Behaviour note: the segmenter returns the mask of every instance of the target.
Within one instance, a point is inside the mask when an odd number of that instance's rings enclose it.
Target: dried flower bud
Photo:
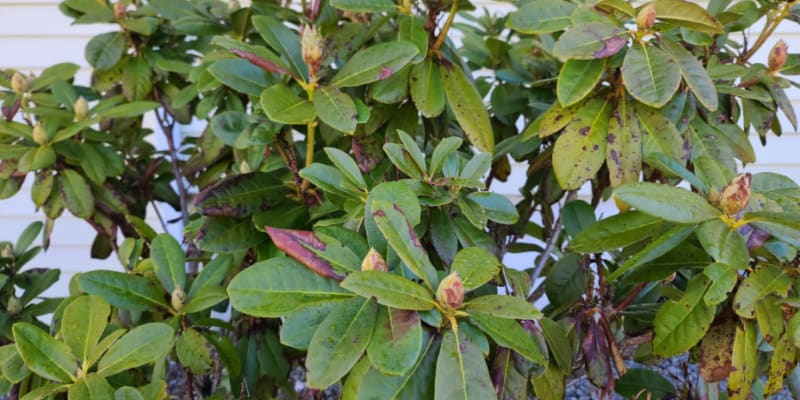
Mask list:
[[[720,197],[720,204],[723,210],[726,215],[735,215],[742,211],[747,205],[750,199],[752,192],[752,187],[751,183],[752,179],[750,173],[745,173],[739,175],[732,180],[723,190]]]
[[[384,272],[388,271],[388,269],[385,261],[381,254],[372,247],[362,262],[361,267],[361,271],[380,271]]]
[[[76,121],[81,121],[85,119],[88,115],[89,108],[87,100],[81,95],[75,102],[73,106],[74,108],[74,112]]]
[[[25,78],[17,72],[15,72],[11,80],[11,87],[14,92],[19,95],[23,94],[27,90],[27,86]]]
[[[126,16],[126,5],[120,0],[115,3],[113,11],[114,11],[114,15],[117,20],[124,20]]]
[[[12,294],[8,301],[7,308],[8,313],[11,315],[15,315],[19,313],[23,309],[23,305],[21,301],[16,297]]]
[[[48,136],[45,129],[41,124],[38,124],[33,127],[32,133],[32,137],[34,141],[38,144],[42,145],[46,144],[48,140]]]
[[[0,256],[4,257],[5,258],[10,258],[14,256],[13,245],[9,242],[4,242],[1,244],[3,248],[0,248]],[[1,165],[0,165],[1,168],[3,166]]]
[[[302,56],[309,69],[310,76],[315,77],[320,68],[323,57],[323,39],[315,27],[303,26],[301,33],[301,38]]]
[[[770,72],[775,72],[779,70],[783,67],[786,62],[787,58],[787,47],[786,43],[781,39],[771,50],[769,55],[768,62]]]
[[[184,307],[186,296],[185,292],[181,288],[177,287],[173,290],[171,297],[171,303],[173,308],[178,311],[182,311]]]
[[[656,14],[655,3],[651,2],[644,6],[639,12],[636,18],[637,26],[640,31],[646,31],[650,30],[653,26],[655,21]]]
[[[464,287],[461,279],[457,273],[453,272],[444,278],[439,285],[436,296],[439,303],[450,309],[456,309],[460,307],[464,300]]]

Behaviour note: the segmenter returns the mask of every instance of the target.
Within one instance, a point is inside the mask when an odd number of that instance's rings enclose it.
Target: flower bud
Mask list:
[[[87,100],[81,95],[75,102],[73,106],[76,121],[81,121],[85,119],[88,115],[89,108]]]
[[[38,124],[33,127],[32,133],[32,137],[34,141],[38,144],[42,145],[46,144],[48,140],[48,136],[45,129],[41,124]]]
[[[384,272],[388,271],[388,269],[385,261],[381,254],[372,247],[362,262],[361,267],[361,271],[380,271]]]
[[[637,26],[639,31],[646,31],[650,30],[653,26],[655,21],[656,14],[655,3],[651,2],[646,5],[641,9],[636,18]]]
[[[301,46],[303,59],[309,68],[309,72],[310,76],[315,77],[320,68],[323,57],[323,39],[315,27],[304,26],[301,31]]]
[[[464,287],[461,279],[457,273],[453,272],[447,276],[441,281],[437,290],[436,296],[439,303],[450,309],[456,309],[460,307],[464,300]]]
[[[779,70],[783,67],[786,62],[787,58],[787,47],[786,43],[782,39],[771,49],[768,60],[769,72],[775,72]]]
[[[11,87],[14,92],[18,95],[23,94],[27,90],[27,86],[25,78],[19,73],[15,72],[11,80]]]
[[[173,308],[178,311],[182,311],[184,307],[186,296],[185,292],[181,288],[177,287],[173,290],[171,297],[171,303]]]
[[[126,16],[126,5],[120,0],[121,1],[117,1],[114,5],[114,10],[113,8],[114,15],[117,20],[124,20]]]
[[[735,215],[742,211],[747,205],[750,199],[752,193],[751,174],[745,173],[737,176],[724,188],[720,196],[720,205],[726,215]]]
[[[15,315],[19,313],[23,309],[23,305],[21,301],[16,297],[12,294],[8,301],[7,308],[8,313],[11,315]]]

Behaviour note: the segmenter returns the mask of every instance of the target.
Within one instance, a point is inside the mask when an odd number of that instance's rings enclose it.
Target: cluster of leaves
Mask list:
[[[604,393],[658,397],[681,390],[650,370],[625,368],[626,358],[644,363],[690,351],[707,389],[726,379],[730,399],[774,393],[796,366],[800,338],[796,281],[800,235],[800,185],[774,173],[740,174],[738,168],[755,160],[747,132],[782,134],[779,112],[796,129],[796,115],[785,93],[800,65],[800,57],[777,43],[765,65],[750,60],[782,21],[800,19],[794,2],[711,0],[706,8],[681,0],[656,0],[635,7],[626,1],[530,0],[507,15],[477,15],[468,1],[316,0],[293,7],[267,0],[236,8],[223,2],[174,0],[122,1],[65,0],[60,8],[78,23],[114,23],[120,29],[93,37],[85,51],[94,73],[89,87],[74,84],[77,65],[59,64],[34,77],[7,70],[0,74],[3,119],[0,123],[0,195],[12,197],[32,172],[32,201],[45,212],[45,243],[64,208],[92,225],[98,234],[91,252],[98,258],[116,253],[124,271],[89,271],[73,279],[69,297],[30,303],[58,278],[58,270],[19,270],[39,249],[27,250],[42,226],[31,226],[16,245],[3,245],[2,388],[21,398],[165,398],[170,361],[187,372],[185,392],[221,398],[294,395],[290,371],[302,367],[308,389],[325,389],[340,381],[346,399],[391,398],[563,398],[567,379],[580,370]],[[145,224],[148,207],[165,203],[180,211],[185,245]],[[508,179],[514,162],[527,168],[517,205],[489,188]],[[157,150],[142,117],[152,110],[167,141],[167,151]],[[737,35],[763,18],[766,29],[750,46],[736,42]],[[177,141],[177,126],[205,120],[202,134]],[[500,261],[510,252],[530,254],[531,264],[509,269]],[[621,213],[598,221],[596,207],[612,197]],[[53,312],[49,327],[34,318]],[[575,200],[582,187],[589,201]],[[547,297],[542,311],[531,305]]]

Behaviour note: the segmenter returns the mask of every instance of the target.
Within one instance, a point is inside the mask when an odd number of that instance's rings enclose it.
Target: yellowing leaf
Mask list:
[[[462,69],[454,65],[448,65],[440,67],[440,76],[448,103],[459,124],[470,141],[477,149],[483,152],[493,153],[495,144],[494,136],[489,116],[478,91],[468,78]]]
[[[580,188],[587,180],[592,178],[601,167],[605,158],[610,108],[610,102],[606,99],[591,99],[566,126],[564,133],[557,139],[553,152],[553,168],[557,179],[562,188],[571,190]]]

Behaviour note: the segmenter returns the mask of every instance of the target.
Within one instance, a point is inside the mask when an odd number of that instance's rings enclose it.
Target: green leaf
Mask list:
[[[368,299],[374,296],[379,304],[405,310],[431,310],[436,303],[430,292],[418,284],[400,276],[381,271],[363,271],[349,274],[341,284],[342,287]]]
[[[733,307],[735,312],[742,317],[750,319],[755,316],[755,305],[767,296],[771,294],[778,294],[779,296],[786,297],[790,288],[792,287],[792,280],[783,269],[775,265],[767,264],[759,267],[746,278],[744,280],[739,287],[733,300]]]
[[[97,270],[84,273],[78,276],[78,281],[82,289],[88,293],[100,296],[106,299],[112,306],[137,311],[145,311],[157,306],[168,307],[164,301],[165,292],[149,279],[142,276],[112,271]]]
[[[330,85],[336,87],[352,87],[359,86],[385,79],[396,73],[416,56],[419,51],[414,43],[400,40],[373,45],[354,54],[331,80]]]
[[[570,253],[559,259],[550,269],[544,282],[545,293],[550,304],[557,309],[564,307],[570,307],[585,293],[588,271],[579,254]]]
[[[642,146],[643,132],[631,103],[620,99],[616,108],[612,111],[608,126],[606,153],[606,164],[609,171],[609,179],[612,187],[616,187],[622,184],[638,182],[642,166],[642,158],[643,150]]]
[[[706,305],[713,306],[719,304],[728,299],[728,294],[732,291],[738,280],[738,269],[729,265],[721,263],[713,263],[703,269],[703,274],[709,278],[712,283],[703,298]]]
[[[269,119],[273,122],[292,125],[301,125],[306,124],[312,121],[316,118],[316,111],[312,103],[299,97],[296,93],[287,86],[283,84],[276,84],[266,89],[261,93],[260,102],[262,108]]]
[[[574,190],[579,188],[589,179],[595,176],[602,166],[605,159],[610,111],[610,100],[596,98],[587,102],[574,118],[570,121],[565,130],[557,140],[552,155],[554,172],[561,188]]]
[[[668,230],[652,241],[639,251],[626,260],[621,266],[610,274],[608,278],[609,281],[614,281],[628,271],[658,258],[664,255],[685,241],[696,229],[696,225],[677,225]]]
[[[637,43],[627,51],[622,67],[622,78],[628,93],[639,101],[652,107],[661,108],[673,97],[681,82],[681,69],[667,53],[656,47]]]
[[[409,81],[411,73],[411,67],[408,65],[397,72],[385,79],[375,82],[372,86],[370,91],[371,97],[379,103],[390,104],[395,104],[403,102],[408,96],[409,86]],[[356,105],[359,109],[359,122],[364,123],[369,120],[369,116],[363,116],[371,110],[362,103]],[[360,110],[363,104],[364,110]]]
[[[517,321],[503,318],[491,314],[472,311],[469,318],[475,324],[490,336],[498,345],[512,349],[527,359],[539,365],[547,365],[547,357],[542,354],[536,343],[528,332],[521,327]]]
[[[213,63],[207,70],[215,78],[225,85],[235,90],[249,95],[258,97],[266,89],[271,85],[271,79],[264,70],[244,59],[222,59]]]
[[[200,233],[196,236],[198,247],[202,250],[220,253],[227,253],[250,248],[258,245],[263,242],[266,238],[263,233],[256,230],[252,220],[250,218],[242,219],[237,219],[225,217],[209,217],[200,229]]]
[[[271,47],[279,53],[284,59],[288,61],[293,72],[297,75],[304,78],[308,76],[308,70],[302,56],[301,42],[299,34],[294,32],[285,26],[283,22],[271,17],[264,15],[257,15],[251,19],[253,26],[267,43]]]
[[[156,275],[167,293],[173,293],[175,289],[185,290],[186,278],[185,267],[186,269],[186,258],[180,243],[168,233],[164,233],[157,236],[152,242],[150,246],[151,258]]]
[[[348,297],[352,295],[337,286],[337,281],[323,278],[293,259],[279,257],[256,263],[238,274],[233,279],[228,286],[228,293],[232,307],[243,313],[259,317],[270,317],[275,318],[283,316],[304,304],[318,301]]]
[[[396,11],[396,6],[393,1],[389,0],[332,0],[330,4],[334,7],[342,10],[362,13]]]
[[[51,383],[47,384],[44,384],[28,392],[19,399],[22,400],[43,400],[51,398],[51,396],[68,391],[68,390],[71,385],[56,383]]]
[[[425,19],[419,16],[408,15],[398,16],[398,40],[411,42],[417,46],[418,52],[418,56],[424,57],[428,54],[429,40],[428,34],[424,27]]]
[[[160,103],[148,101],[137,101],[120,105],[98,112],[98,115],[104,118],[122,118],[137,117],[147,112],[155,109],[161,106]]]
[[[673,356],[684,352],[691,348],[701,340],[710,326],[716,310],[716,306],[709,306],[702,300],[710,281],[704,276],[698,275],[689,282],[682,298],[678,301],[672,300],[666,302],[659,309],[654,320],[654,328],[655,334],[653,342],[653,353],[664,356]]]
[[[613,250],[633,244],[646,239],[656,232],[660,232],[664,224],[660,219],[638,211],[630,211],[625,213],[612,216],[588,227],[579,233],[572,241],[569,246],[571,250],[583,253],[593,253]]]
[[[141,57],[136,57],[128,60],[123,71],[123,93],[129,101],[143,100],[149,95],[152,89],[152,82],[151,75],[152,71],[151,66],[145,58]]]
[[[718,96],[714,84],[702,64],[698,61],[696,57],[682,46],[667,39],[661,41],[661,46],[670,55],[680,68],[683,78],[698,100],[710,111],[716,111],[718,104]]]
[[[715,261],[729,265],[737,269],[746,269],[749,264],[750,258],[748,250],[745,242],[741,235],[735,230],[719,219],[704,222],[697,231],[697,236],[701,244],[706,251]]]
[[[526,34],[543,34],[555,32],[563,30],[569,27],[571,23],[570,17],[576,8],[575,4],[567,1],[559,0],[534,0],[524,4],[521,8],[510,14],[506,23],[507,28]]]
[[[485,295],[470,300],[464,305],[469,312],[474,311],[495,316],[501,318],[527,320],[537,320],[542,318],[542,313],[532,304],[520,297],[507,295]]]
[[[440,69],[439,64],[434,62],[431,58],[427,58],[421,63],[412,67],[409,84],[411,97],[415,105],[425,118],[433,118],[441,114],[444,109],[446,100],[444,90],[440,76]]]
[[[198,295],[200,291],[206,288],[220,287],[221,283],[226,279],[229,273],[233,259],[228,255],[219,255],[209,262],[206,263],[197,277],[193,282],[187,296],[187,304],[191,302],[194,297]]]
[[[461,138],[453,137],[449,137],[443,139],[434,149],[429,167],[428,175],[432,177],[440,172],[448,156],[456,151],[462,145],[463,141]]]
[[[302,305],[286,315],[280,330],[280,340],[283,345],[302,350],[307,350],[311,340],[318,327],[332,310],[340,306],[343,301],[323,301]]]
[[[479,204],[485,212],[488,219],[499,224],[511,225],[517,222],[519,217],[518,211],[512,202],[506,197],[498,193],[492,192],[473,192],[468,195],[467,198]]]
[[[85,179],[77,172],[71,169],[64,169],[61,173],[59,183],[61,195],[67,207],[76,217],[86,219],[90,218],[94,212],[94,198],[91,189]]]
[[[260,172],[238,174],[220,180],[195,196],[194,203],[200,213],[207,216],[218,217],[248,217],[257,212],[277,206],[285,200],[287,191],[283,183],[271,174]]]
[[[711,206],[704,198],[687,190],[679,188],[655,183],[644,182],[636,184],[625,184],[615,189],[614,196],[631,206],[643,212],[671,222],[688,224],[693,223],[700,223],[718,217],[720,212]]]
[[[559,102],[555,102],[548,110],[537,118],[526,130],[523,134],[523,140],[528,140],[534,135],[538,135],[539,138],[544,138],[556,133],[564,128],[582,108],[578,105],[570,107],[563,108]]]
[[[69,387],[68,394],[68,399],[103,400],[113,399],[114,394],[114,388],[108,383],[104,377],[97,374],[90,374],[85,377],[80,379]]]
[[[146,323],[131,330],[114,343],[99,361],[97,373],[102,376],[111,376],[120,372],[136,368],[154,362],[165,355],[172,346],[174,331],[172,327],[164,323]]]
[[[184,306],[183,311],[188,314],[194,313],[208,309],[218,304],[227,299],[227,293],[224,287],[207,286],[197,291],[192,298],[187,298]]]
[[[606,59],[586,60],[580,60],[573,59],[565,61],[560,71],[557,82],[557,96],[562,107],[567,107],[576,103],[583,99],[590,94],[599,81],[605,71],[606,63]]]
[[[333,147],[326,147],[324,150],[329,159],[347,179],[351,183],[360,190],[367,190],[367,185],[356,162],[348,154],[343,151]]]
[[[542,400],[556,400],[563,399],[565,396],[566,387],[565,376],[561,369],[556,366],[551,362],[540,376],[533,376],[531,379],[536,396]]]
[[[498,274],[500,263],[495,256],[482,248],[474,247],[468,247],[458,252],[451,266],[451,272],[456,272],[462,280],[463,286],[465,291],[475,290],[488,282]]]
[[[424,346],[414,366],[402,376],[395,376],[382,373],[374,367],[369,367],[370,363],[368,358],[364,358],[368,369],[356,387],[357,392],[353,397],[359,400],[389,400],[412,399],[427,400],[432,399],[434,391],[434,382],[431,378],[434,374],[435,363],[440,344],[439,340],[422,331],[425,335]],[[351,383],[349,378],[343,394],[343,400],[350,400],[347,386]]]
[[[627,45],[628,35],[627,31],[619,27],[598,22],[589,22],[576,25],[571,28],[561,35],[553,48],[553,55],[563,60],[574,59],[593,59],[606,58],[615,54]]]
[[[369,299],[355,299],[342,303],[331,311],[316,331],[310,343],[306,360],[307,376],[307,383],[309,387],[323,389],[335,383],[350,371],[367,348],[374,328],[377,309],[377,305]]]
[[[87,44],[85,48],[85,57],[91,66],[99,70],[108,70],[115,66],[119,61],[122,56],[126,46],[125,38],[122,32],[107,32],[93,37]]]
[[[680,0],[655,0],[655,11],[657,18],[681,27],[685,27],[700,32],[706,33],[711,35],[724,33],[724,29],[718,20],[717,20],[699,5],[688,1]]]
[[[358,117],[355,103],[351,97],[336,88],[328,87],[320,87],[315,92],[313,103],[316,111],[321,121],[329,125],[336,130],[349,134],[353,134],[358,122]]]
[[[124,386],[116,390],[114,394],[114,400],[146,400],[142,396],[140,392],[134,388],[129,386]]]
[[[59,63],[46,68],[30,83],[30,91],[38,91],[54,84],[58,81],[68,81],[73,78],[76,72],[80,69],[79,65],[72,63]]]
[[[743,321],[743,326],[737,326],[736,331],[733,348],[731,373],[728,378],[729,399],[734,400],[750,398],[751,387],[756,375],[758,368],[759,349],[758,342],[758,332],[753,321]]]
[[[385,307],[379,307],[375,327],[369,344],[367,348],[367,354],[373,366],[385,374],[401,376],[405,374],[415,366],[422,350],[423,331],[418,312],[414,311],[396,309]]]
[[[470,336],[461,331],[457,333],[448,329],[443,336],[441,347],[437,361],[435,377],[435,400],[449,400],[490,399],[496,397],[487,366],[479,347]]]
[[[189,328],[184,330],[178,339],[175,347],[177,356],[182,366],[189,369],[193,374],[205,374],[209,372],[213,365],[210,349],[208,342],[200,333],[193,329]]]
[[[42,377],[59,382],[69,382],[76,381],[77,363],[68,346],[54,339],[46,332],[27,322],[18,322],[13,325],[12,331],[18,352],[27,367],[33,372]]]
[[[481,152],[493,153],[495,145],[493,130],[486,108],[477,89],[470,81],[464,72],[460,67],[451,64],[442,66],[439,71],[447,102],[457,121],[472,144]]]
[[[632,368],[627,371],[627,373],[616,380],[614,388],[617,393],[628,398],[637,398],[637,396],[650,396],[655,399],[662,398],[667,395],[678,393],[673,384],[659,373],[648,369],[640,368]]]
[[[419,239],[413,231],[413,227],[403,212],[396,204],[381,200],[372,200],[371,205],[371,211],[374,222],[391,247],[409,270],[424,281],[428,288],[432,288],[433,283],[437,281],[437,276],[434,268]]]
[[[109,304],[101,297],[88,295],[79,297],[71,301],[64,310],[61,320],[61,331],[64,341],[71,350],[73,355],[80,360],[88,360],[89,356],[94,353],[96,347],[106,327],[111,311]]]
[[[683,137],[672,122],[663,115],[659,110],[648,107],[639,104],[635,109],[641,125],[649,135],[645,136],[645,147],[646,151],[650,142],[654,143],[659,152],[667,155],[677,160],[686,160],[689,156],[683,145]]]

